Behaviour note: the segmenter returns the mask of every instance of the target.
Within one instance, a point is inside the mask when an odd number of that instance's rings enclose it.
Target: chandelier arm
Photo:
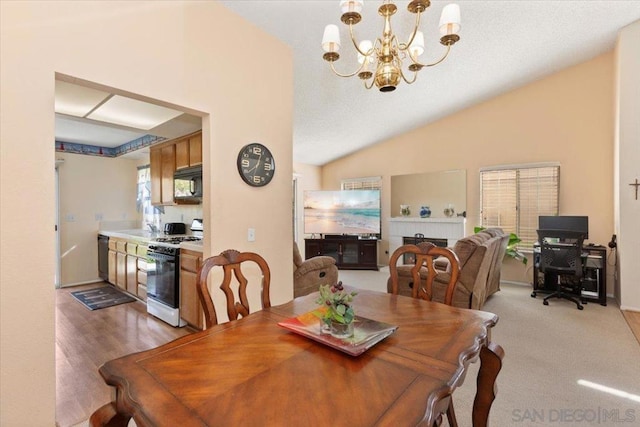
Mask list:
[[[370,84],[369,83],[368,85],[366,80],[364,81],[364,85],[366,89],[370,89],[374,86],[375,80],[376,79],[371,79]]]
[[[417,78],[417,72],[414,71],[412,80],[408,80],[405,75],[401,67],[398,67],[398,69],[402,78],[407,84],[411,84],[415,82]]]
[[[445,60],[450,52],[451,46],[452,45],[447,45],[447,48],[444,54],[440,59],[435,62],[428,64],[423,64],[418,61],[417,60],[413,55],[411,51],[408,51],[409,55],[411,59],[414,63],[415,64],[421,67],[429,67],[434,66],[440,63]]]
[[[365,52],[361,51],[355,38],[355,36],[353,32],[353,25],[349,23],[349,32],[351,40],[355,48],[358,53],[364,56],[368,56],[373,53],[374,49],[373,47],[367,52]]]
[[[365,63],[361,64],[359,68],[354,72],[349,74],[343,74],[339,72],[335,69],[334,64],[333,62],[330,62],[330,66],[332,70],[337,76],[342,77],[351,77],[356,75],[362,71],[364,67]]]
[[[408,41],[406,44],[402,43],[399,44],[399,49],[405,51],[403,50],[408,50],[409,47],[412,43],[418,31],[420,22],[421,14],[421,12],[417,12],[416,15],[416,21],[414,25],[414,28]]]

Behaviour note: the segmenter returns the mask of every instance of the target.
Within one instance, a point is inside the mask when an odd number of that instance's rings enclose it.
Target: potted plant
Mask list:
[[[342,283],[340,280],[336,285],[321,285],[319,289],[319,296],[315,302],[321,306],[316,312],[321,319],[324,325],[323,330],[327,330],[333,336],[339,338],[347,338],[353,336],[353,321],[355,317],[355,313],[351,303],[358,292],[349,292],[345,291]]]
[[[517,249],[517,245],[522,241],[515,233],[510,233],[509,239],[506,250],[505,255],[520,261],[525,265],[527,264],[528,260],[525,254]],[[485,227],[474,227],[474,233],[477,233],[485,229]]]

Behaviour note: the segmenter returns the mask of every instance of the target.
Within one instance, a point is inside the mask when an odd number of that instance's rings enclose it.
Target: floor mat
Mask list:
[[[103,286],[103,287],[80,291],[71,292],[71,295],[84,305],[90,310],[96,310],[121,304],[136,301],[136,299],[118,290],[111,286]]]

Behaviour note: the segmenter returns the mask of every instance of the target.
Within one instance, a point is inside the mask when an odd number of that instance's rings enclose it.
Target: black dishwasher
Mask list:
[[[104,280],[108,282],[108,245],[109,237],[104,235],[98,234],[98,257],[99,277]]]

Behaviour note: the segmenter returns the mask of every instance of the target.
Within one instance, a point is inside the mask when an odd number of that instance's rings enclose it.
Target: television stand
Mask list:
[[[321,239],[310,238],[305,240],[305,259],[309,259],[316,256],[329,256],[335,259],[337,268],[345,270],[378,270],[377,259],[377,247],[378,241],[375,239],[361,239],[354,235],[326,235]]]

